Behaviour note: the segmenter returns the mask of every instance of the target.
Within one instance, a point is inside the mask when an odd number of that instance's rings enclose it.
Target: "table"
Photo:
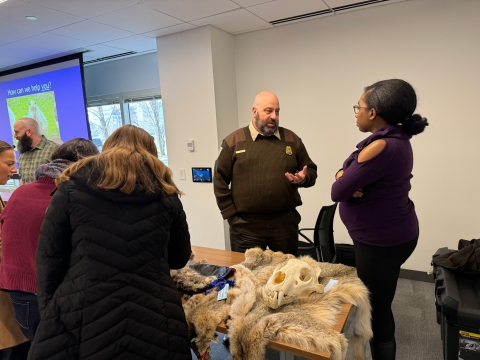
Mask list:
[[[245,260],[243,253],[229,251],[197,246],[192,246],[192,248],[195,252],[195,260],[198,261],[204,259],[210,264],[222,266],[229,266],[241,263]],[[269,342],[266,346],[280,351],[314,360],[331,360],[331,354],[327,352],[312,351],[308,351],[282,341],[275,340]],[[332,328],[342,333],[354,305],[348,304],[344,304],[337,318],[337,322]],[[217,327],[217,331],[226,334],[227,330],[223,322]]]

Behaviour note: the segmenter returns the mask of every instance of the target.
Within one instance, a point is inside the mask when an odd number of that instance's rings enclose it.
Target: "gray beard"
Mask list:
[[[274,134],[277,130],[278,127],[276,126],[275,128],[271,129],[266,125],[261,128],[260,128],[262,135],[267,136],[269,136],[274,135]]]
[[[277,131],[278,127],[279,126],[275,126],[275,128],[271,129],[266,125],[262,126],[260,126],[260,119],[258,115],[257,116],[255,119],[255,124],[256,128],[260,131],[263,136],[270,136],[274,134]]]

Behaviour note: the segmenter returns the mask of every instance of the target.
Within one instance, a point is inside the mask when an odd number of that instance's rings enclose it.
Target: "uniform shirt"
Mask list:
[[[271,136],[264,136],[252,131],[253,126],[248,126],[237,130],[224,139],[220,153],[215,164],[213,184],[217,203],[222,215],[226,219],[236,214],[261,214],[268,215],[275,214],[290,210],[302,204],[301,198],[298,191],[298,187],[310,187],[314,185],[317,177],[317,167],[310,158],[302,141],[296,134],[289,130],[281,127],[278,128],[278,133]],[[303,169],[304,165],[308,167],[305,180],[302,184],[292,184],[285,176],[286,172],[294,173]]]
[[[19,167],[19,172],[22,180],[24,184],[29,183],[35,181],[35,171],[40,165],[48,163],[51,161],[51,156],[53,152],[59,145],[49,140],[44,136],[42,136],[42,140],[32,149],[20,154],[18,161]]]

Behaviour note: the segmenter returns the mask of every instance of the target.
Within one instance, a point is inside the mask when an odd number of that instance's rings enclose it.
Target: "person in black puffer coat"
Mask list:
[[[36,257],[40,322],[29,355],[28,360],[65,360],[80,359],[97,360],[120,359],[136,360],[146,359],[191,360],[191,355],[187,333],[187,325],[180,297],[170,276],[170,270],[185,267],[191,253],[190,237],[186,217],[179,199],[180,192],[172,180],[170,170],[158,159],[154,140],[147,132],[135,126],[125,125],[114,132],[106,141],[101,154],[81,160],[70,167],[56,179],[58,187],[47,210],[41,230]]]

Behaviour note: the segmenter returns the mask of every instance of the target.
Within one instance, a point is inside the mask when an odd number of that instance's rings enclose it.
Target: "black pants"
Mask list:
[[[267,247],[273,251],[280,251],[297,256],[298,242],[298,233],[301,216],[295,209],[273,215],[251,214],[237,214],[228,219],[230,227],[230,242],[232,251],[243,252],[250,248],[256,247],[260,247],[265,250]]]
[[[388,247],[381,247],[368,245],[354,241],[357,273],[359,277],[369,289],[372,309],[372,328],[374,336],[374,340],[382,343],[386,343],[394,340],[395,326],[391,305],[394,298],[401,265],[408,259],[413,252],[417,244],[418,237],[411,241],[400,245]]]
[[[27,358],[30,346],[30,342],[28,341],[26,342],[21,344],[14,347],[9,348],[1,350],[0,351],[0,360],[26,360]]]

